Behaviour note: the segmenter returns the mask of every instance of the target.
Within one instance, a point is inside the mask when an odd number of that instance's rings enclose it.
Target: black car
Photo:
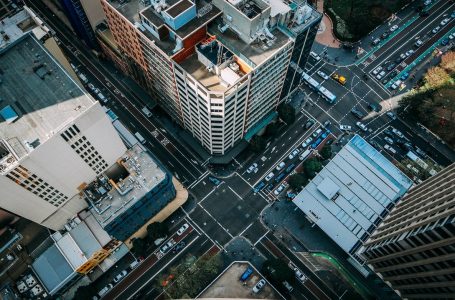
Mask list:
[[[384,130],[383,133],[388,136],[391,137],[395,137],[395,136],[392,131],[388,130]]]
[[[398,75],[399,71],[397,70],[395,70],[391,72],[388,77],[389,79],[393,79],[394,77]]]
[[[418,14],[422,17],[426,17],[429,16],[429,12],[427,11],[422,11]]]
[[[368,106],[369,109],[376,112],[380,112],[382,110],[382,106],[379,104],[373,103],[369,103]]]
[[[175,254],[181,251],[186,245],[187,244],[183,241],[179,242],[172,250],[172,253]]]
[[[389,71],[393,70],[396,66],[396,64],[395,63],[391,63],[387,68],[387,71]]]
[[[385,32],[381,35],[381,39],[385,39],[389,36],[389,32]]]
[[[388,83],[389,81],[388,77],[387,79],[386,77],[383,81],[382,79],[382,84],[384,84],[384,85]]]
[[[398,64],[402,62],[402,58],[400,57],[398,57],[395,61],[396,64]]]
[[[365,114],[358,110],[354,108],[351,111],[351,112],[355,117],[359,119],[363,119],[365,116]]]

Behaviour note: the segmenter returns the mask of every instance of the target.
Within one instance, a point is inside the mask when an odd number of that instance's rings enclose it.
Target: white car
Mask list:
[[[345,131],[351,131],[352,129],[352,127],[348,125],[340,125],[340,130]]]
[[[386,71],[382,71],[375,77],[379,80],[381,79],[386,75]]]
[[[288,157],[289,160],[290,158],[290,160],[294,158],[300,151],[298,148],[293,151],[292,152]]]
[[[384,136],[384,140],[389,144],[393,144],[394,142],[391,138],[386,136],[385,138]]]
[[[385,149],[389,152],[393,154],[396,154],[396,150],[389,145],[387,143],[384,147],[384,149]]]
[[[113,285],[110,283],[98,292],[98,295],[101,297],[107,293],[111,288],[112,290]]]
[[[278,165],[276,168],[277,171],[279,171],[285,166],[285,162],[282,162],[279,164]]]
[[[380,65],[379,67],[373,70],[372,73],[372,74],[376,76],[376,75],[380,74],[378,73],[381,72],[383,69]]]
[[[394,90],[396,90],[402,83],[402,81],[400,80],[395,81],[391,86],[391,89]]]
[[[251,173],[256,169],[258,165],[257,163],[253,163],[247,170],[247,173]]]
[[[318,61],[321,60],[321,57],[317,54],[315,52],[311,51],[310,53],[310,57],[311,56],[316,60]]]
[[[127,271],[125,270],[122,271],[114,277],[114,282],[117,283],[124,277],[127,275]]]
[[[322,71],[317,71],[317,73],[319,76],[325,80],[328,80],[329,78],[329,76],[325,73]]]
[[[362,122],[358,122],[356,123],[357,127],[358,127],[365,132],[368,130],[368,129],[365,124],[361,123]]]
[[[407,58],[407,54],[406,53],[402,53],[401,55],[400,53],[400,59],[403,60]]]
[[[283,190],[284,190],[285,186],[284,184],[281,184],[278,188],[274,190],[274,195],[278,196]]]
[[[432,2],[432,0],[425,0],[424,3],[425,6],[427,6],[431,4]]]
[[[392,128],[392,132],[396,135],[401,138],[404,138],[404,136],[401,131],[398,130],[394,128]]]
[[[390,32],[393,32],[398,29],[398,25],[394,25],[390,28]]]
[[[265,181],[269,181],[274,177],[274,173],[273,172],[269,173],[265,178]]]
[[[445,26],[450,20],[450,18],[445,18],[445,19],[441,21],[440,25],[443,26]]]
[[[438,26],[432,30],[432,33],[435,34],[440,30],[440,26]]]
[[[257,282],[257,283],[253,288],[253,292],[256,293],[257,293],[266,285],[266,281],[263,279],[262,279]]]
[[[177,235],[180,236],[189,228],[189,225],[186,223],[182,225],[177,231]]]
[[[302,143],[302,147],[304,148],[308,147],[311,143],[312,142],[312,138],[311,137],[307,139]]]
[[[320,127],[319,129],[318,129],[314,132],[313,132],[312,136],[315,138],[319,136],[321,134],[322,130]]]
[[[296,278],[303,283],[304,282],[308,279],[298,268],[295,268],[294,270]]]
[[[453,40],[455,37],[455,33],[453,33],[448,36],[449,40]]]
[[[409,50],[404,54],[408,57],[414,53],[414,50],[410,49],[411,50]]]
[[[419,39],[415,42],[414,46],[417,48],[420,47],[423,43],[423,41]]]

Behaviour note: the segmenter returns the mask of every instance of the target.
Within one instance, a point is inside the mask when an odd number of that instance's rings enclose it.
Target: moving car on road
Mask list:
[[[340,125],[340,130],[345,131],[351,131],[352,129],[352,127],[348,125]]]
[[[319,76],[325,80],[328,80],[329,78],[329,76],[325,73],[322,71],[317,71],[317,73]]]
[[[321,57],[317,54],[315,52],[311,51],[310,53],[310,57],[311,56],[317,61],[321,60]]]
[[[211,176],[208,177],[208,178],[210,182],[211,182],[215,185],[217,186],[221,184],[221,181],[215,177]]]
[[[360,122],[357,122],[356,125],[358,127],[365,132],[368,130],[367,126],[364,124]]]

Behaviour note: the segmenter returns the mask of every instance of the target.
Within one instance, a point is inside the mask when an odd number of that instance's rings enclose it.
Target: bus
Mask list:
[[[325,98],[325,100],[331,104],[332,104],[336,102],[336,96],[324,87],[321,86],[319,89],[319,94]]]

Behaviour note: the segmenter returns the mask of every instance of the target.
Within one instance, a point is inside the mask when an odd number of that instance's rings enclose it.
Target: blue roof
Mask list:
[[[32,265],[34,270],[46,288],[51,294],[55,293],[58,289],[63,284],[76,274],[71,267],[62,254],[54,244],[41,255],[34,261]]]
[[[18,115],[17,114],[11,105],[9,105],[0,110],[0,115],[5,119],[7,123],[11,123],[18,119]]]

